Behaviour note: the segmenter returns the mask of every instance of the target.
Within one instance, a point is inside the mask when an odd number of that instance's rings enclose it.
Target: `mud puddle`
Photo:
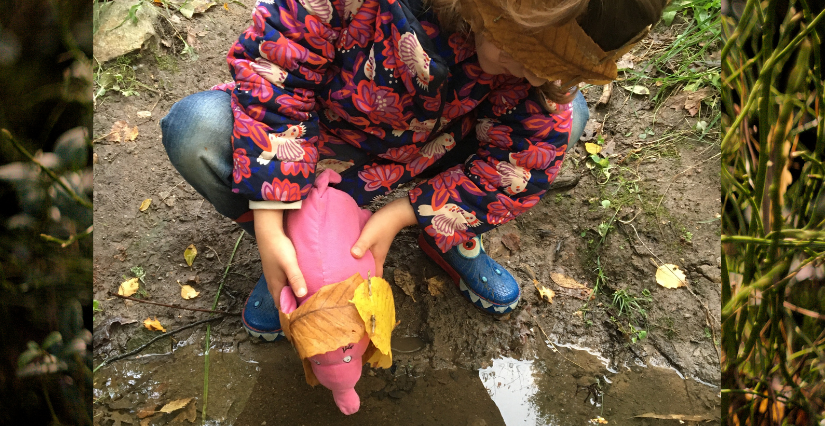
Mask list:
[[[494,360],[492,366],[479,370],[480,379],[499,409],[506,426],[554,426],[600,424],[620,425],[677,424],[679,420],[666,420],[634,417],[643,414],[698,416],[718,422],[720,402],[719,388],[695,379],[684,378],[674,369],[655,366],[655,360],[646,365],[638,359],[633,365],[612,366],[608,360],[591,351],[578,348],[562,347],[551,344],[530,360],[519,360],[507,357]]]

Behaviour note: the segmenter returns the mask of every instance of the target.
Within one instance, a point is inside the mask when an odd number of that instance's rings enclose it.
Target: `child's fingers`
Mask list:
[[[307,291],[306,283],[302,273],[298,267],[297,262],[287,262],[284,266],[284,273],[288,283],[297,297],[302,297],[306,295]]]

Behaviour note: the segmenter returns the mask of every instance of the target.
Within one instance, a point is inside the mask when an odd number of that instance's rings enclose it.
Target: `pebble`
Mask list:
[[[450,377],[455,381],[458,381],[458,374],[455,370],[449,372]]]

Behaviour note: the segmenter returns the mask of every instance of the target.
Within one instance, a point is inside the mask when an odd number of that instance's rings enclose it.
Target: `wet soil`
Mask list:
[[[604,146],[614,145],[610,178],[588,167],[583,145],[567,159],[562,177],[580,180],[574,188],[549,192],[542,202],[521,217],[485,235],[485,249],[520,280],[523,295],[519,310],[501,319],[485,315],[463,299],[442,270],[416,247],[417,229],[405,229],[396,237],[385,264],[385,277],[392,283],[399,324],[392,337],[416,337],[395,348],[393,371],[365,369],[358,387],[364,405],[358,414],[346,418],[338,412],[328,391],[305,384],[299,360],[288,343],[253,343],[242,330],[239,316],[230,316],[213,324],[207,416],[211,424],[395,424],[401,419],[412,424],[479,425],[507,424],[580,424],[601,414],[613,424],[655,424],[632,416],[648,412],[696,415],[718,413],[720,280],[718,132],[701,139],[693,129],[698,121],[710,121],[706,106],[693,118],[683,109],[653,105],[648,98],[631,95],[618,84],[607,106],[596,107],[602,87],[583,88],[591,113],[591,129],[603,125]],[[181,178],[165,156],[158,122],[176,100],[230,79],[224,58],[232,40],[247,26],[251,1],[211,9],[177,25],[162,19],[158,47],[120,59],[131,64],[138,81],[149,88],[127,98],[113,92],[97,100],[95,115],[95,211],[94,296],[102,306],[95,319],[95,363],[136,348],[157,333],[143,329],[142,320],[156,317],[168,331],[206,318],[208,314],[125,301],[110,296],[137,265],[145,271],[143,299],[209,310],[241,229],[220,215]],[[138,424],[140,408],[189,397],[197,398],[199,423],[203,405],[204,325],[162,340],[135,357],[101,368],[95,378],[95,421],[97,425]],[[507,359],[528,363],[537,390],[523,392],[527,413],[517,423],[497,404],[495,388],[484,387],[491,367]],[[245,234],[239,245],[218,302],[218,309],[238,313],[262,270],[253,238]],[[588,349],[605,359],[579,374],[549,348],[546,341]],[[656,264],[675,263],[686,273],[689,287],[668,290],[655,283]],[[564,288],[549,275],[562,274],[594,289],[599,269],[603,275],[595,299],[587,301],[587,292]],[[134,141],[110,142],[104,138],[119,119],[139,128]],[[618,291],[634,296],[647,315],[621,313],[612,296]],[[601,375],[608,378],[600,405],[587,401],[578,385],[588,386]],[[638,56],[675,36],[669,28],[659,28],[652,41],[636,50]],[[185,54],[174,30],[192,35],[197,59]],[[664,382],[649,398],[637,390],[640,383],[651,383],[656,376]],[[182,300],[178,281],[202,292],[196,299]],[[532,279],[556,292],[552,304],[540,297]],[[185,264],[183,252],[192,243],[200,252],[191,268]],[[142,420],[147,424],[166,424],[172,417],[157,415]],[[658,406],[653,395],[672,395],[680,402],[663,400]],[[143,213],[138,208],[149,197],[153,204]]]

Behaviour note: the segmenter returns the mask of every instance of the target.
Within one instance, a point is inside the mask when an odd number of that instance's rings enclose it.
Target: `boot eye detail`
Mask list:
[[[352,357],[351,356],[347,356],[343,358],[343,362],[348,363],[351,361]]]
[[[481,247],[480,243],[477,238],[474,238],[458,246],[458,250],[460,254],[466,258],[473,258],[477,257],[480,253]]]

